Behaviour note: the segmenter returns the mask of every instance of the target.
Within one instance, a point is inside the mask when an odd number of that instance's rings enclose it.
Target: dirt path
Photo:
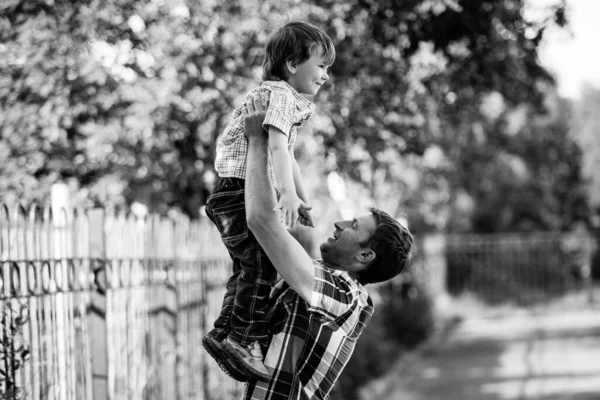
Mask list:
[[[465,321],[453,332],[446,342],[407,360],[388,376],[386,390],[370,397],[374,400],[573,400],[600,400],[600,311],[542,317],[522,316],[510,318]]]

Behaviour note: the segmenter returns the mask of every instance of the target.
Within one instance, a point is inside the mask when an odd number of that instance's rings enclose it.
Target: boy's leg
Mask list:
[[[214,328],[207,334],[221,341],[230,333],[230,318],[232,313],[238,279],[241,271],[240,260],[236,257],[238,253],[232,243],[244,239],[248,232],[245,220],[244,189],[244,184],[243,180],[232,178],[220,178],[207,202],[206,213],[217,228],[232,260],[232,274],[226,283],[226,291],[224,295],[220,313],[214,324]]]
[[[230,329],[230,320],[232,313],[235,297],[237,284],[237,280],[241,271],[239,265],[239,261],[233,259],[233,272],[226,284],[226,291],[224,295],[220,313],[214,323],[212,330],[208,332],[208,335],[220,342],[228,336]]]
[[[241,271],[238,277],[235,299],[230,321],[231,330],[228,337],[223,343],[224,350],[231,356],[233,361],[245,369],[247,373],[260,379],[267,380],[271,378],[271,372],[265,367],[263,362],[269,339],[269,331],[267,323],[267,314],[271,289],[275,281],[276,271],[250,231],[244,247],[246,256],[240,260]]]
[[[243,367],[237,364],[227,356],[222,346],[222,342],[228,335],[231,329],[230,323],[239,275],[241,273],[240,262],[236,255],[235,247],[231,244],[247,236],[247,227],[245,223],[244,188],[243,181],[235,179],[224,178],[220,179],[207,203],[206,212],[208,216],[218,229],[224,244],[227,248],[232,260],[232,274],[227,281],[220,313],[214,323],[214,327],[203,339],[203,346],[226,374],[235,379],[243,382],[247,380],[248,376]],[[242,219],[243,223],[238,222]]]
[[[268,339],[268,330],[266,322],[267,309],[271,287],[275,280],[276,272],[247,226],[246,218],[243,180],[232,178],[224,178],[219,181],[207,204],[207,213],[218,228],[223,241],[235,263],[239,266],[235,289],[235,302],[230,309],[230,295],[234,293],[233,286],[233,279],[228,280],[228,285],[231,289],[227,291],[223,309],[216,328],[221,328],[213,331],[208,335],[222,336],[229,321],[229,338],[242,349],[251,348],[247,355],[252,367],[257,367],[249,371],[257,371],[264,376],[269,376],[262,363],[262,354],[261,349],[266,347]]]
[[[227,283],[227,288],[221,313],[215,324],[216,331],[212,333],[220,336],[228,330],[233,339],[245,346],[257,341],[263,346],[267,345],[268,331],[266,324],[266,310],[268,303],[270,291],[276,276],[275,270],[248,227],[246,219],[244,192],[244,180],[233,178],[221,178],[215,188],[207,203],[206,212],[218,229],[222,239],[234,262],[234,273]],[[235,300],[232,307],[231,301],[234,296]]]
[[[268,345],[269,333],[266,317],[267,315],[270,292],[276,278],[276,272],[273,266],[251,232],[249,232],[246,247],[246,257],[240,259],[240,266],[241,270],[238,277],[234,303],[230,321],[231,329],[230,336],[241,345],[246,347],[257,341],[263,349]]]

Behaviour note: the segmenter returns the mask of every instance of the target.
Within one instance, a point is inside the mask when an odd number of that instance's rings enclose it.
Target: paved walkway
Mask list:
[[[458,325],[445,341],[400,361],[386,378],[371,386],[363,395],[363,399],[382,400],[584,400],[600,400],[600,310],[589,310],[549,316],[515,315],[509,318],[468,320]]]

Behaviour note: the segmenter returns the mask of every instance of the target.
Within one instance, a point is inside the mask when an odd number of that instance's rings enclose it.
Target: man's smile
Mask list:
[[[332,237],[329,238],[334,240],[332,241],[337,241],[339,237],[340,233],[340,232],[337,228],[333,233]]]

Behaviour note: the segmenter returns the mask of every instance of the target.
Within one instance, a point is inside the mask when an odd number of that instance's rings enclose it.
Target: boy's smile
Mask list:
[[[290,75],[288,82],[297,92],[310,95],[315,95],[321,87],[329,78],[327,71],[330,66],[326,61],[326,58],[321,49],[318,49],[313,51],[309,59],[295,66],[291,66],[290,71]]]

